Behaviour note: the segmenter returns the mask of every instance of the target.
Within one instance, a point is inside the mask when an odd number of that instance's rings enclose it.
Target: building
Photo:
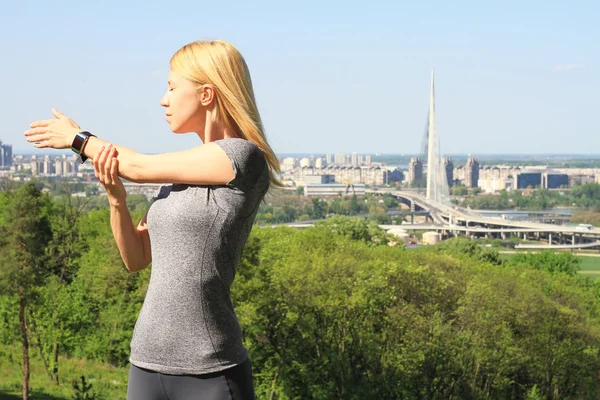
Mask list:
[[[365,194],[365,184],[307,184],[304,188],[304,192],[305,196],[330,196],[361,195]]]
[[[464,182],[466,187],[474,188],[478,186],[479,176],[479,164],[476,158],[472,157],[469,157],[466,164],[464,168],[465,175]]]
[[[447,157],[444,157],[443,162],[446,173],[447,180],[448,184],[449,187],[453,186],[454,182],[454,178],[453,173],[454,168],[453,163],[451,159]]]
[[[423,177],[423,163],[419,157],[414,157],[410,159],[408,169],[408,173],[407,180],[410,185],[417,184],[422,181]]]
[[[398,181],[402,180],[402,175],[401,171],[394,167],[383,167],[379,165],[363,166],[356,166],[332,164],[323,168],[313,167],[298,167],[290,171],[286,171],[283,175],[281,180],[293,182],[297,185],[303,185],[306,180],[304,177],[314,175],[330,175],[334,176],[335,182],[342,184],[363,184],[376,186]]]
[[[8,167],[12,166],[13,162],[12,149],[12,145],[6,145],[2,144],[2,141],[0,141],[0,167]]]
[[[305,157],[300,160],[300,167],[313,167],[315,166],[315,162],[314,158],[310,157],[310,158]]]
[[[541,187],[542,181],[542,172],[525,170],[520,172],[517,177],[517,189],[525,189],[530,187],[533,188]]]
[[[566,174],[559,174],[547,172],[543,172],[541,178],[541,187],[547,189],[555,189],[563,187],[569,187],[569,176]]]
[[[315,168],[324,168],[326,167],[328,163],[322,158],[317,158],[314,164]]]
[[[282,163],[281,166],[281,170],[284,171],[290,171],[294,169],[297,165],[297,162],[295,158],[291,157],[286,157],[288,158],[284,158]]]
[[[594,176],[590,175],[576,174],[572,174],[574,175],[569,175],[569,186],[583,185],[584,184],[595,183],[596,179]]]
[[[335,183],[335,176],[333,175],[306,175],[305,174],[304,179],[305,184],[330,184]]]
[[[348,158],[347,154],[341,153],[337,154],[335,154],[334,159],[334,163],[336,164],[343,165],[348,163]]]

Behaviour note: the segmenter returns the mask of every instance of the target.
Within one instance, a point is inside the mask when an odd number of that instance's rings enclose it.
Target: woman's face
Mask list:
[[[205,109],[201,94],[194,86],[192,82],[171,71],[169,75],[167,91],[159,103],[166,108],[166,118],[171,130],[175,133],[199,132],[204,129]]]

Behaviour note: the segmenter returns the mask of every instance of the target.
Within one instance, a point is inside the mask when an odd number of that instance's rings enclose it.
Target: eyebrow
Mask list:
[[[170,80],[168,80],[168,85],[172,85],[174,83]]]

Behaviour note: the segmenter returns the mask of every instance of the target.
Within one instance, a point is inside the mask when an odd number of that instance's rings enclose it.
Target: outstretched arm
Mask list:
[[[117,144],[112,144],[100,138],[90,137],[82,152],[88,157],[95,160],[103,149],[107,149],[111,146],[117,149],[119,156],[119,175],[130,181],[142,183],[180,183],[206,185],[217,185],[229,183],[235,176],[231,162],[223,150],[217,144],[209,143],[188,150],[154,155],[145,155]],[[76,134],[81,131],[78,125],[72,120],[56,110],[52,110],[56,119],[37,121],[31,124],[31,129],[25,132],[28,142],[33,142],[37,148],[70,148]]]

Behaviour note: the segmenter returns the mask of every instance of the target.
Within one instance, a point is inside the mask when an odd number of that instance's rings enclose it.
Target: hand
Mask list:
[[[77,133],[80,132],[80,127],[72,120],[53,108],[52,112],[56,119],[34,121],[30,126],[32,129],[24,132],[28,142],[34,142],[35,148],[51,148],[58,149],[71,148],[74,139]]]
[[[111,144],[107,147],[103,146],[98,154],[92,162],[95,171],[95,175],[103,186],[108,194],[110,204],[114,206],[125,203],[126,199],[126,191],[122,182],[118,175],[118,167],[119,163],[117,158],[118,152]]]

